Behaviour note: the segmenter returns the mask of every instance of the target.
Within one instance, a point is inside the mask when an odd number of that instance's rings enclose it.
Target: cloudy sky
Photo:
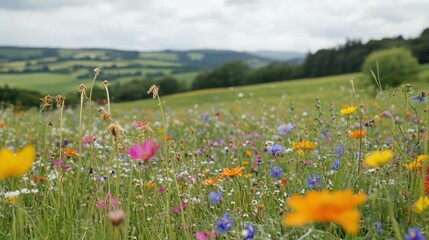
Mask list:
[[[333,47],[344,42],[348,38],[367,40],[401,35],[407,38],[418,36],[424,28],[429,27],[429,0],[240,0],[0,0],[0,45],[54,47],[90,47],[138,50],[191,49],[204,48],[240,50],[275,50],[308,52],[327,47]]]

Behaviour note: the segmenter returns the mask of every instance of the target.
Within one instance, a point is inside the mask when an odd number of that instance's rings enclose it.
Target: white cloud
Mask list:
[[[416,37],[424,28],[429,27],[429,16],[425,10],[429,8],[429,3],[425,0],[381,0],[377,1],[365,0],[349,0],[345,1],[323,0],[294,1],[290,0],[206,0],[202,1],[188,0],[147,0],[143,1],[133,0],[70,0],[66,1],[50,0],[18,0],[14,1],[1,1],[0,6],[0,21],[8,24],[0,24],[0,45],[79,47],[105,47],[125,49],[151,50],[208,48],[246,50],[284,50],[305,51],[328,47],[333,47],[344,42],[346,38],[359,38],[364,40],[401,35],[405,37]]]

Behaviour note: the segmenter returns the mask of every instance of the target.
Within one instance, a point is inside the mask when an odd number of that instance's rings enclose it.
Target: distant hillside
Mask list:
[[[298,52],[282,51],[257,51],[255,52],[250,52],[250,54],[252,54],[256,56],[265,58],[277,61],[287,62],[293,64],[299,64],[303,62],[305,60],[306,54]]]

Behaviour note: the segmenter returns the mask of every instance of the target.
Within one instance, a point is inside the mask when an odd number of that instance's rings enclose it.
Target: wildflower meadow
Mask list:
[[[184,113],[176,113],[158,94],[158,88],[155,84],[148,91],[159,108],[148,108],[138,105],[131,111],[118,109],[109,101],[109,82],[97,80],[100,71],[96,68],[91,87],[82,85],[76,90],[81,100],[78,108],[68,108],[66,99],[60,95],[43,97],[39,110],[20,111],[12,107],[4,106],[0,111],[0,239],[277,239],[425,239],[429,229],[429,160],[427,131],[429,122],[427,92],[407,84],[393,90],[379,91],[376,97],[356,95],[352,81],[350,95],[340,102],[335,99],[320,99],[315,94],[313,103],[302,108],[296,106],[292,98],[275,105],[248,103],[228,108],[213,104],[206,108],[191,107]],[[106,94],[106,100],[102,105],[92,100],[93,84],[103,84]]]

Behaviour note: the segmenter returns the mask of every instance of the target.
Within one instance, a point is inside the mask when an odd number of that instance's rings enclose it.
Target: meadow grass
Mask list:
[[[112,105],[110,114],[105,115],[109,106],[102,106],[101,115],[96,113],[97,106],[89,100],[89,88],[82,98],[82,109],[67,109],[67,98],[64,111],[48,106],[42,111],[17,112],[12,107],[0,109],[0,146],[19,149],[26,145],[36,146],[37,156],[31,170],[22,177],[11,178],[0,181],[0,239],[195,239],[195,233],[216,231],[216,239],[242,239],[245,226],[253,225],[255,232],[254,239],[382,239],[403,238],[409,227],[419,227],[423,235],[428,233],[428,205],[423,204],[423,212],[416,209],[416,202],[427,193],[426,160],[421,161],[422,166],[409,169],[404,165],[413,162],[420,155],[426,156],[428,151],[427,139],[428,115],[426,97],[427,85],[413,89],[407,86],[383,92],[374,97],[350,82],[350,75],[286,82],[280,82],[235,88],[196,91],[147,100]],[[285,203],[294,195],[302,196],[312,190],[318,192],[347,190],[367,195],[366,200],[358,209],[360,213],[359,228],[356,234],[349,234],[341,224],[314,222],[298,227],[285,226],[281,221],[294,210]],[[134,144],[153,140],[162,147],[149,161],[134,160],[129,152]],[[367,154],[381,149],[393,151],[393,159],[377,167],[369,167],[365,160]],[[107,217],[112,209],[122,209],[126,220],[117,226],[110,223]],[[314,143],[314,147],[301,151],[293,146],[302,139]],[[241,167],[241,174],[219,178],[224,169]],[[232,220],[230,228],[218,221],[227,212]],[[294,127],[286,133],[279,131],[278,126],[288,122]],[[356,110],[348,115],[339,113],[348,106],[356,106]],[[366,132],[364,137],[354,138],[349,134],[357,130]],[[313,187],[307,179],[316,174],[319,180]],[[86,134],[94,136],[96,140],[83,143]],[[221,194],[220,201],[213,201],[209,194]],[[209,178],[215,179],[215,184],[203,184]],[[139,121],[151,121],[144,128]],[[280,167],[276,174],[272,174],[273,167]],[[352,74],[356,81],[360,76]]]

